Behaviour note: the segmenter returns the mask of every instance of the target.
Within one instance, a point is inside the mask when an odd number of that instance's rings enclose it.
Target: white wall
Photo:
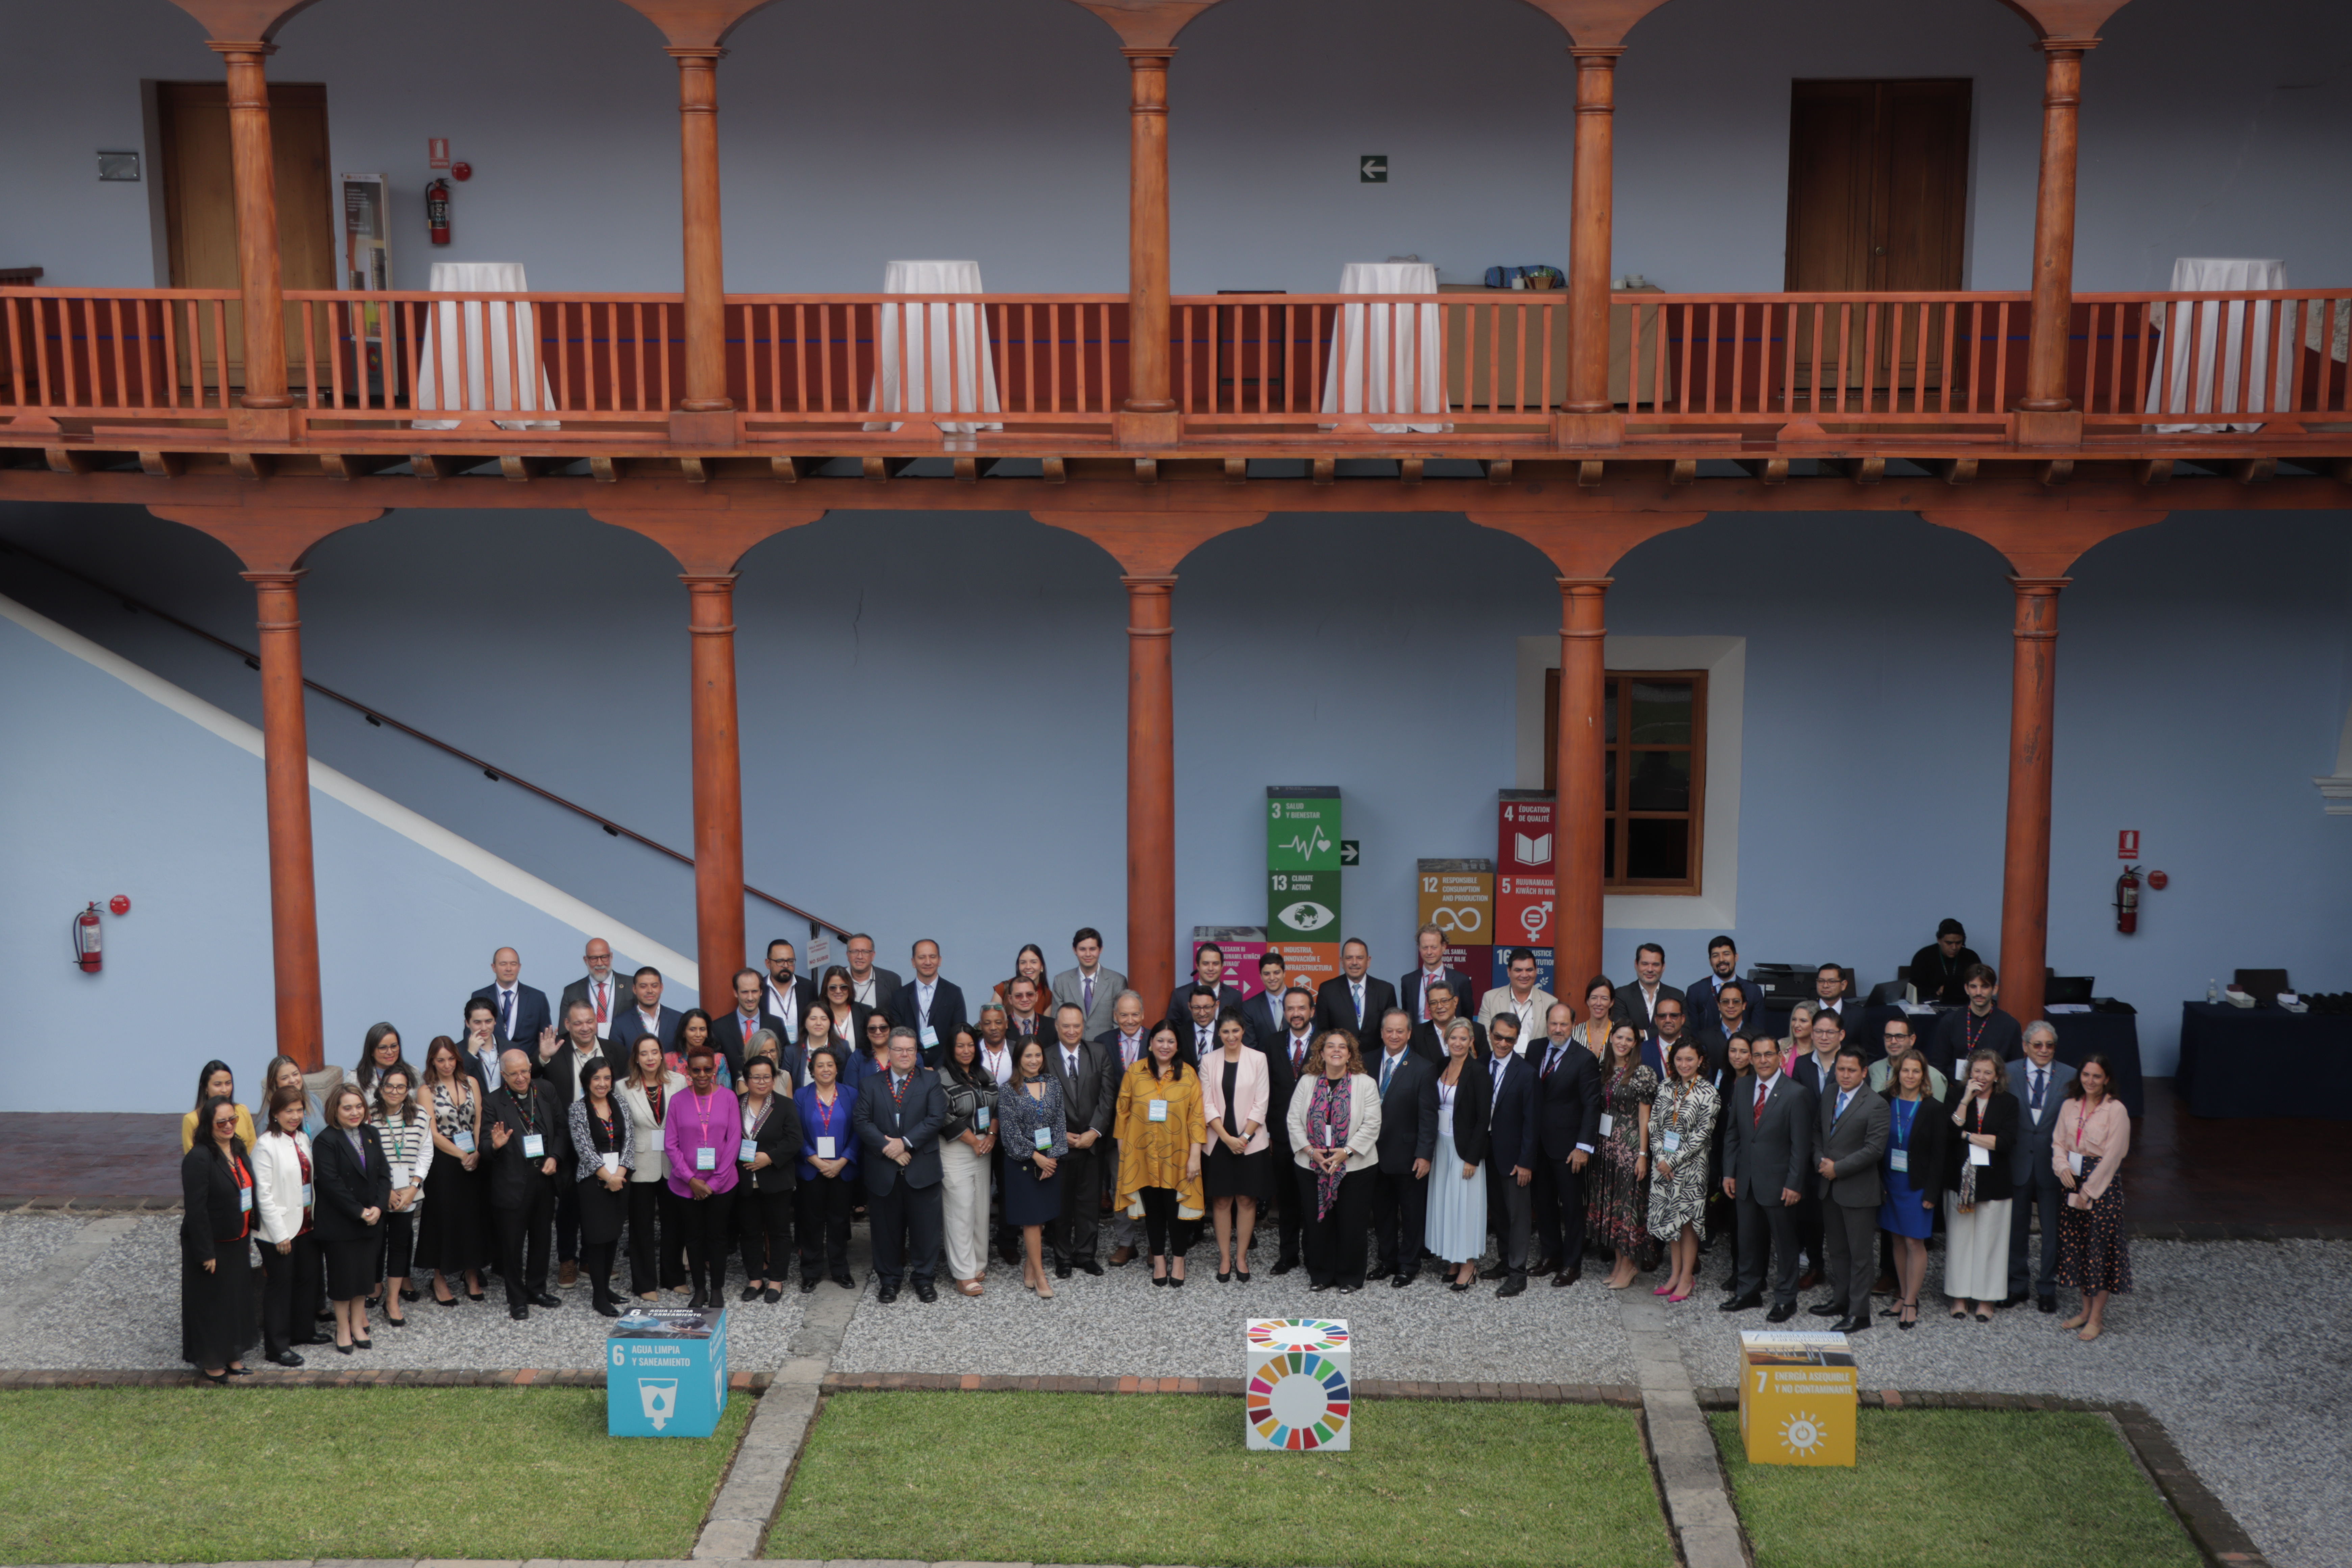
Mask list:
[[[998,289],[1124,290],[1127,72],[1108,29],[1067,0],[936,0],[928,14],[842,0],[795,0],[745,23],[719,77],[730,283],[740,289],[867,289],[891,256],[975,256]],[[1329,289],[1343,261],[1412,252],[1465,279],[1495,263],[1565,262],[1572,71],[1556,27],[1517,0],[1231,0],[1186,31],[1171,83],[1175,287]],[[540,289],[673,289],[678,287],[676,74],[653,27],[613,0],[325,0],[283,29],[274,78],[328,84],[336,168],[393,176],[396,282],[420,289],[434,254],[422,231],[425,138],[444,134],[478,173],[457,192],[455,258],[522,259]],[[1952,75],[1973,79],[1976,126],[1968,285],[2021,289],[2027,280],[2042,76],[2027,27],[1991,0],[1674,0],[1636,27],[1620,71],[1615,269],[1686,289],[1777,289],[1782,282],[1789,80],[1796,77]],[[2086,64],[2077,281],[2084,289],[2163,287],[2178,254],[2284,256],[2299,283],[2333,284],[2352,271],[2352,211],[2331,195],[2352,157],[2352,8],[2332,0],[2131,0]],[[167,0],[0,0],[0,265],[43,264],[55,283],[143,287],[155,281],[144,187],[95,182],[93,151],[141,145],[140,79],[218,79],[196,25]],[[1387,154],[1391,184],[1358,184],[1357,157]]]

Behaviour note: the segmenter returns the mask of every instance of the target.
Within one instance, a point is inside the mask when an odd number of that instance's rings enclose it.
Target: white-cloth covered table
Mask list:
[[[869,411],[922,414],[1000,412],[998,389],[980,304],[881,306],[877,337],[879,363],[869,400]],[[899,294],[979,294],[984,291],[976,260],[892,260],[887,263],[883,292]],[[1003,429],[1002,423],[936,423],[944,435]],[[900,387],[900,333],[904,331],[906,388]],[[866,429],[899,429],[899,423],[866,424]]]
[[[1345,263],[1339,292],[1377,295],[1428,294],[1433,300],[1428,305],[1343,306],[1322,394],[1322,413],[1444,414],[1450,412],[1445,385],[1445,360],[1435,267],[1424,262]],[[1452,429],[1449,423],[1373,424],[1370,428],[1381,433],[1439,433]],[[1392,384],[1396,406],[1390,406]]]
[[[2274,413],[2291,406],[2293,388],[2290,357],[2281,353],[2274,368],[2271,362],[2278,335],[2273,300],[2174,302],[2155,307],[2163,353],[2151,373],[2149,407],[2158,413]],[[2173,292],[2238,293],[2289,289],[2284,260],[2248,258],[2177,258],[2169,288]],[[2160,424],[2155,428],[2161,433],[2210,433],[2258,430],[2264,422],[2257,419],[2218,423]],[[2221,357],[2218,406],[2213,384],[2217,338]],[[2246,408],[2239,409],[2241,374],[2245,381]],[[2186,345],[2193,325],[2193,349]]]
[[[446,301],[436,304],[426,315],[413,406],[431,409],[447,397],[467,412],[548,410],[556,405],[541,360],[531,305],[523,301]],[[431,268],[429,289],[435,293],[520,293],[528,291],[524,265],[518,263],[436,261]],[[557,429],[560,420],[494,420],[501,429]],[[412,420],[417,429],[456,429],[459,420]]]

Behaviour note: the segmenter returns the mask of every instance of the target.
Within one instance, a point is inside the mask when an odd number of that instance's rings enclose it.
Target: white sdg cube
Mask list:
[[[1310,1319],[1249,1320],[1245,1332],[1245,1447],[1251,1450],[1345,1451],[1351,1447],[1352,1415],[1351,1336],[1345,1321]]]

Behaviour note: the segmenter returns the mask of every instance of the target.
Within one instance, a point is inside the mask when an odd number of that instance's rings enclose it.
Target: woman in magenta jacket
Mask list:
[[[732,1195],[738,1182],[738,1152],[741,1138],[740,1104],[733,1093],[717,1086],[716,1051],[706,1043],[691,1047],[686,1058],[688,1091],[673,1099],[667,1107],[663,1133],[669,1188],[677,1199],[686,1247],[691,1309],[720,1303],[732,1231]]]

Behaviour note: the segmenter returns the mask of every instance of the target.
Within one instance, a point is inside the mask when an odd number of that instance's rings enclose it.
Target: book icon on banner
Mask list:
[[[1549,864],[1552,858],[1553,847],[1553,836],[1548,833],[1538,837],[1531,837],[1524,833],[1514,833],[1514,855],[1517,861],[1522,865],[1538,866]]]

